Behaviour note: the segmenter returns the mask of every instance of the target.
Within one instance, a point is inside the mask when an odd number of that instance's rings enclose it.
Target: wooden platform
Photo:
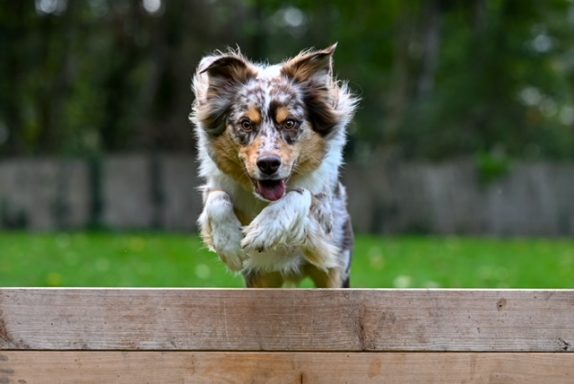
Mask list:
[[[0,384],[75,383],[477,383],[574,383],[574,290],[255,290],[233,289],[0,289]]]

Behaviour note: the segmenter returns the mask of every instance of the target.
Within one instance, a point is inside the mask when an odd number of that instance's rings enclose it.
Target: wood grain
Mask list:
[[[283,351],[493,351],[570,352],[574,350],[574,291],[570,290],[492,290],[318,290],[166,289],[0,289],[0,350],[94,350]]]
[[[0,353],[0,383],[29,384],[92,384],[130,384],[233,383],[316,383],[320,384],[353,383],[417,384],[422,383],[452,384],[469,383],[571,384],[574,380],[574,354],[540,353],[386,353],[230,352],[55,352],[8,351]]]

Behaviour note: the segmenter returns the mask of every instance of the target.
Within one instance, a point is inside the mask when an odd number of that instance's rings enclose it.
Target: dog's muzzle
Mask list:
[[[256,163],[262,177],[258,178],[257,180],[253,180],[255,187],[256,193],[266,200],[271,201],[276,201],[282,198],[286,192],[286,180],[277,177],[277,174],[281,166],[281,159],[277,156],[270,155],[259,158]]]

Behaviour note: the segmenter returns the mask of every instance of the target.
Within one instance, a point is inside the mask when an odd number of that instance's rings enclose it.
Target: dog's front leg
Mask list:
[[[238,271],[243,268],[243,260],[245,255],[241,247],[241,241],[243,237],[241,224],[235,214],[230,196],[226,192],[219,190],[206,191],[204,208],[198,220],[201,236],[211,252],[216,252],[221,259],[231,270]]]

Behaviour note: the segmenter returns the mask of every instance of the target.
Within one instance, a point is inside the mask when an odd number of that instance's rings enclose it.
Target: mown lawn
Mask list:
[[[189,235],[153,233],[129,233],[125,234],[89,233],[34,234],[6,232],[0,234],[0,286],[129,287],[242,287],[242,279],[227,271],[215,255],[206,251],[197,237]],[[435,237],[386,237],[358,236],[351,281],[354,287],[481,288],[574,288],[574,240],[536,239],[517,239],[507,240],[484,238]]]

